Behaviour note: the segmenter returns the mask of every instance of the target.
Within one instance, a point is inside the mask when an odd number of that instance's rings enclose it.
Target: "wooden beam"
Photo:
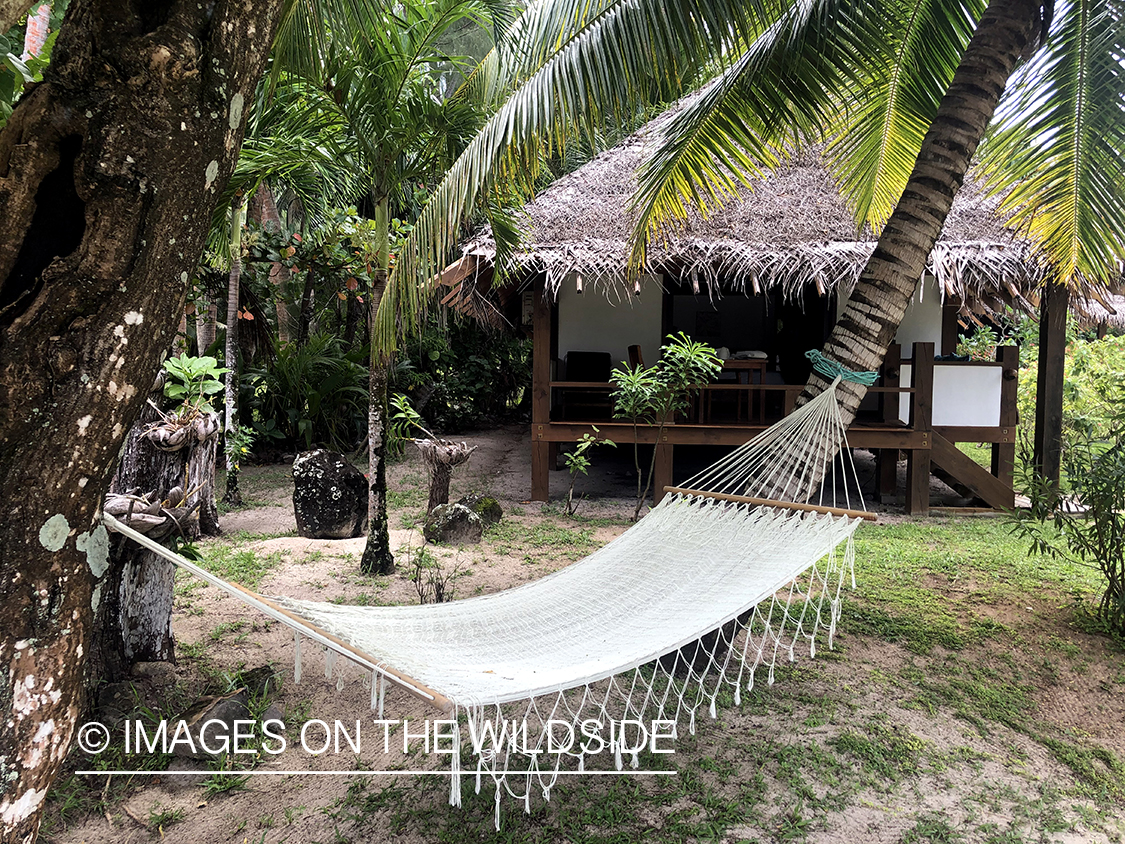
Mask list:
[[[1014,505],[1014,493],[1011,485],[995,477],[987,470],[939,434],[934,433],[930,455],[934,464],[942,468],[991,507],[998,509],[1011,509]]]
[[[466,255],[459,260],[451,264],[443,270],[439,278],[439,283],[445,286],[452,287],[458,284],[474,272],[477,266],[477,257]]]
[[[664,488],[664,493],[702,497],[725,501],[806,512],[815,512],[836,515],[840,515],[872,521],[878,521],[877,514],[866,511],[782,501],[777,500],[698,490],[669,486]]]
[[[899,453],[899,448],[876,449],[877,469],[876,491],[882,503],[892,503],[897,490],[897,469]],[[896,343],[889,347],[881,369],[881,388],[892,389],[900,387],[901,346]],[[880,392],[878,398],[884,424],[897,423],[899,418],[900,393]]]
[[[1018,430],[1016,425],[1002,427],[974,426],[934,426],[933,430],[952,442],[964,442],[1002,444],[1010,444],[1014,447]]]
[[[735,446],[744,444],[765,430],[765,425],[716,425],[676,424],[665,427],[664,434],[667,442],[674,445],[706,445]],[[550,442],[570,443],[579,441],[584,433],[593,434],[593,424],[599,428],[598,436],[609,439],[620,445],[633,443],[633,431],[631,423],[613,422],[573,422],[561,421],[548,423],[542,426],[533,425],[532,434],[533,441],[541,439]],[[900,426],[888,429],[870,426],[851,428],[847,434],[850,447],[869,449],[889,448],[894,449],[929,449],[928,433],[917,433]],[[656,441],[656,426],[638,428],[638,442],[653,445]]]
[[[1019,349],[1014,346],[1004,346],[997,349],[996,358],[1002,366],[1002,374],[1000,404],[1000,430],[1013,432],[1011,436],[1006,436],[999,441],[993,441],[991,459],[991,473],[1009,488],[1014,488],[1015,448],[1015,431],[1018,420],[1017,397],[1019,362]]]
[[[1067,310],[1069,306],[1069,289],[1063,285],[1048,279],[1040,304],[1039,352],[1034,441],[1034,459],[1039,475],[1057,485],[1061,476],[1062,420]]]
[[[534,280],[532,333],[533,338],[532,393],[532,421],[533,439],[531,500],[547,502],[549,495],[550,446],[542,436],[543,429],[549,424],[551,391],[551,367],[552,309],[547,297],[544,277],[540,275]]]
[[[912,356],[912,385],[914,389],[911,405],[911,428],[925,439],[925,447],[910,450],[908,454],[906,506],[907,513],[922,515],[927,513],[929,508],[930,460],[934,366],[934,343],[913,343]]]
[[[941,352],[942,356],[955,354],[959,336],[959,328],[958,313],[960,309],[959,304],[947,304],[942,307]]]

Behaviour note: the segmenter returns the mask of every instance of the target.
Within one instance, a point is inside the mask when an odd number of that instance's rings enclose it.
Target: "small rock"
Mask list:
[[[473,493],[459,499],[456,503],[466,507],[478,515],[486,526],[496,524],[502,519],[503,513],[502,507],[494,497]]]
[[[427,517],[423,530],[425,540],[438,544],[472,544],[479,543],[482,536],[484,523],[480,516],[461,503],[439,505],[432,510]]]
[[[299,534],[305,538],[336,539],[354,538],[362,535],[366,523],[368,494],[366,478],[340,454],[321,449],[299,454],[293,462],[294,491],[293,498],[294,510]]]
[[[172,752],[177,756],[188,758],[205,759],[210,757],[209,749],[221,752],[225,743],[234,742],[235,721],[246,721],[250,719],[246,688],[225,696],[209,696],[202,698],[175,720],[186,722],[192,742],[176,742]]]
[[[271,704],[261,716],[261,724],[273,720],[285,723],[285,716],[280,707],[275,704]]]

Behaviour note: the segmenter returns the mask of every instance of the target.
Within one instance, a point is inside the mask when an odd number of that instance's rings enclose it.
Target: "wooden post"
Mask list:
[[[653,492],[653,505],[657,504],[665,496],[665,487],[673,486],[673,445],[667,441],[667,437],[665,434],[664,441],[655,445],[655,458]]]
[[[932,413],[934,366],[934,343],[913,343],[912,358],[912,385],[914,389],[911,416],[912,430],[924,433],[923,448],[909,450],[908,457],[906,507],[907,513],[925,515],[929,510],[930,458],[930,433],[932,429]]]
[[[1039,475],[1057,485],[1061,475],[1062,419],[1067,311],[1069,306],[1069,288],[1050,279],[1045,285],[1040,305],[1039,352],[1034,447],[1034,459]]]
[[[999,423],[1003,440],[992,445],[991,473],[1008,486],[1014,487],[1015,435],[1018,420],[1017,411],[1017,396],[1019,361],[1019,349],[1014,346],[1005,346],[997,348],[996,359],[1002,366],[1002,374]]]
[[[882,504],[892,503],[897,489],[897,469],[899,450],[895,449],[879,449],[877,455],[877,494]],[[893,343],[888,349],[882,369],[882,387],[899,387],[900,381],[901,346]],[[882,407],[882,418],[885,425],[895,425],[899,418],[900,393],[880,393],[880,400]]]
[[[533,337],[532,430],[532,478],[531,501],[547,501],[549,497],[549,474],[551,467],[551,447],[545,436],[550,417],[551,338],[552,334],[551,305],[547,298],[544,276],[540,275],[534,280],[532,333]]]
[[[959,305],[955,304],[949,304],[947,299],[947,303],[942,307],[941,346],[941,355],[948,355],[955,354],[958,341],[960,328],[958,319]]]

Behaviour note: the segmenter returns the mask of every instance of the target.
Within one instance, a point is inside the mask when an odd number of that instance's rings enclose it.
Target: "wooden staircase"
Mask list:
[[[956,447],[956,445],[935,431],[931,435],[931,447],[930,456],[933,471],[961,494],[981,499],[989,506],[996,509],[1012,509],[1014,505],[1014,490]]]

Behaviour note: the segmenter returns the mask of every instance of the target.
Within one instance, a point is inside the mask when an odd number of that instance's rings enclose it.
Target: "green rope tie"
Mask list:
[[[812,362],[815,371],[830,379],[839,378],[843,380],[851,381],[864,386],[872,386],[878,378],[878,371],[852,371],[845,368],[838,362],[825,357],[819,350],[813,349],[805,353],[806,358]]]

